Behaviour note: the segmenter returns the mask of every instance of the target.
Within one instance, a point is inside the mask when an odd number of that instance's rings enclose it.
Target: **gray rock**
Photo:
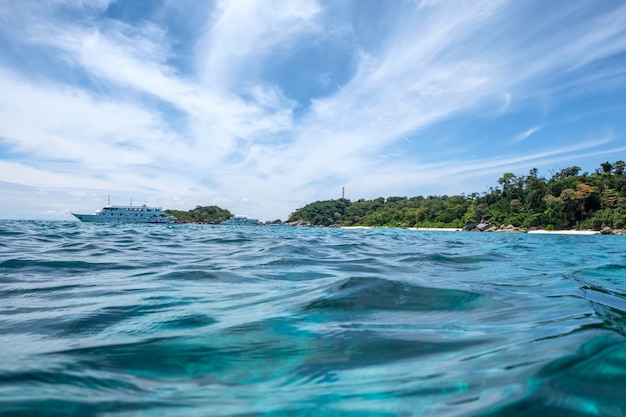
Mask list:
[[[477,222],[473,220],[469,220],[465,222],[465,224],[463,230],[468,230],[466,231],[472,230],[476,227],[477,223]]]
[[[475,226],[476,229],[480,231],[484,231],[489,228],[490,225],[488,223],[484,223],[482,222]]]

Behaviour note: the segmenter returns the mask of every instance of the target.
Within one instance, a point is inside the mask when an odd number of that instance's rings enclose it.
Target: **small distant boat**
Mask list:
[[[152,207],[145,204],[140,206],[109,205],[110,204],[92,214],[79,214],[73,213],[71,214],[82,222],[105,223],[140,223],[163,224],[170,224],[176,222],[176,218],[165,213],[161,207]]]
[[[243,215],[235,215],[229,219],[224,221],[219,224],[222,225],[241,225],[252,226],[261,225],[262,223],[257,219],[248,218],[247,216]]]

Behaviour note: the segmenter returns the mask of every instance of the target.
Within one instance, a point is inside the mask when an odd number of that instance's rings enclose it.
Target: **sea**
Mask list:
[[[276,226],[142,225],[36,221],[0,221],[0,416],[474,416],[626,416],[626,236],[423,231],[385,228],[353,229]]]

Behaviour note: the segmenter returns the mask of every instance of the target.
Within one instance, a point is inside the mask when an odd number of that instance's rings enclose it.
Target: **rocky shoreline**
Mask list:
[[[606,227],[599,231],[591,230],[577,230],[573,229],[567,230],[551,230],[536,228],[522,228],[512,225],[496,227],[489,222],[489,218],[485,218],[478,222],[468,220],[463,228],[430,228],[408,227],[407,230],[428,231],[445,231],[452,232],[456,231],[477,232],[523,233],[540,234],[565,234],[588,235],[618,235],[622,236],[626,235],[626,229],[614,229]],[[309,222],[302,220],[291,222],[283,222],[284,225],[296,227],[324,227],[322,226],[314,226]],[[345,226],[333,225],[328,227],[333,228],[356,229],[369,229],[374,228],[369,226]]]
[[[555,234],[591,234],[614,235],[626,235],[626,229],[613,229],[609,227],[604,227],[601,231],[587,230],[550,230],[535,228],[522,228],[512,225],[496,227],[489,222],[490,217],[485,217],[478,223],[472,220],[467,221],[463,229],[464,231],[487,232],[506,232]]]

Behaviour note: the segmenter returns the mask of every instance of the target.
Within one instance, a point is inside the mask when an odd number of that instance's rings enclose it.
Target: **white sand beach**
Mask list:
[[[425,231],[444,231],[449,232],[462,231],[462,229],[458,228],[419,228],[409,227],[408,230]]]
[[[531,230],[526,233],[533,234],[551,234],[572,235],[591,235],[602,234],[598,231],[588,230],[547,230],[541,229],[539,230]]]
[[[504,230],[486,231],[481,233],[503,233],[505,232],[512,233],[546,234],[561,235],[597,235],[602,233],[600,231],[586,230],[553,230],[537,229],[539,230],[519,231]],[[464,230],[460,228],[422,228],[408,227],[407,230],[420,231],[431,231],[454,232],[459,232]],[[370,229],[375,228],[370,226],[344,226],[343,229]]]

